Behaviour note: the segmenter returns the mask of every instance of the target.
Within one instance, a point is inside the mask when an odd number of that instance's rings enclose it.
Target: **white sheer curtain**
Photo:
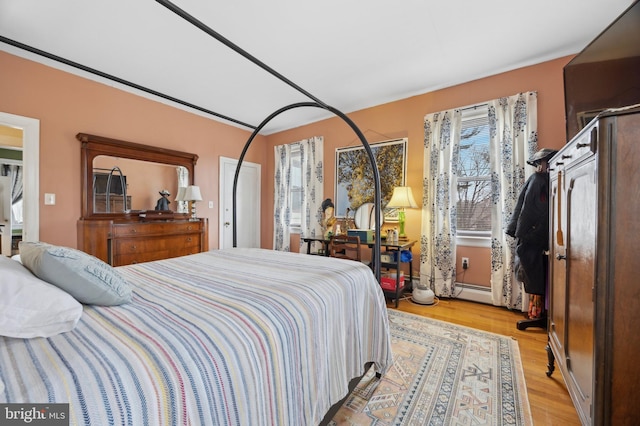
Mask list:
[[[275,160],[274,202],[274,237],[273,246],[274,250],[285,251],[290,251],[290,230],[291,212],[290,207],[291,185],[291,144],[274,146]]]
[[[11,192],[11,206],[9,210],[12,216],[12,227],[17,228],[22,227],[23,221],[23,204],[21,201],[23,197],[23,166],[15,164],[2,164],[0,171],[1,176],[7,176],[10,178]]]
[[[437,296],[449,297],[453,296],[456,273],[456,225],[457,181],[456,166],[459,150],[461,110],[450,110],[427,115],[425,118],[423,194],[421,244],[420,263],[420,286],[431,288]]]
[[[522,309],[524,292],[521,284],[515,280],[513,269],[513,261],[515,250],[515,239],[506,235],[505,230],[516,204],[521,188],[534,169],[525,163],[538,149],[537,122],[537,92],[528,92],[494,100],[489,103],[490,144],[491,156],[492,182],[494,190],[494,199],[492,205],[491,261],[492,265],[491,276],[492,300],[494,305]]]
[[[302,182],[303,196],[302,195],[300,236],[316,237],[322,234],[321,222],[322,218],[322,211],[321,204],[323,200],[323,183],[324,179],[323,162],[323,137],[315,137],[299,142],[301,155]],[[299,251],[306,254],[307,247],[301,237]],[[315,242],[318,246],[321,243]]]
[[[23,193],[23,168],[21,165],[11,164],[3,164],[2,167],[3,167],[2,174],[4,176],[9,176],[11,180],[11,198],[12,204],[14,204],[22,199]]]
[[[187,168],[183,166],[180,166],[176,168],[178,183],[178,192],[180,192],[180,188],[186,188],[189,184],[189,173]],[[177,209],[176,209],[178,213],[188,213],[188,202],[186,201],[177,200]],[[176,193],[176,198],[180,194]]]

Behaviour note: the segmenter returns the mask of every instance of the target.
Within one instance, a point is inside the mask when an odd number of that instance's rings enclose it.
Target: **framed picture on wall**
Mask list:
[[[336,217],[345,217],[349,208],[349,215],[353,216],[355,210],[363,204],[374,202],[374,186],[373,171],[367,154],[363,146],[356,146],[336,149],[335,211]],[[396,186],[405,186],[405,175],[408,138],[402,138],[370,144],[371,149],[376,160],[380,176],[381,194],[381,201],[383,208],[388,203]],[[384,222],[392,222],[398,220],[396,209],[384,209]]]

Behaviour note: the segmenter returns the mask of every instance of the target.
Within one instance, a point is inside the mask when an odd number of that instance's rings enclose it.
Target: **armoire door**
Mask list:
[[[595,156],[590,160],[567,166],[565,180],[567,237],[566,242],[566,325],[565,348],[567,374],[566,380],[573,382],[573,386],[568,386],[581,415],[590,418],[593,395],[594,373],[594,290],[596,270],[596,258],[597,189]]]
[[[562,354],[557,357],[556,362],[564,367],[566,360],[566,308],[567,303],[566,254],[567,226],[566,221],[566,194],[563,189],[565,180],[564,170],[558,165],[556,170],[552,170],[550,174],[550,233],[549,275],[551,284],[548,310],[549,328],[549,342],[554,348],[556,354]]]

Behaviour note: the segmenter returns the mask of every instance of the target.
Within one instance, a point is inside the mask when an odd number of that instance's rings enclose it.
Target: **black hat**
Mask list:
[[[530,166],[536,166],[543,160],[548,160],[555,155],[559,151],[547,148],[543,148],[534,154],[527,162]]]

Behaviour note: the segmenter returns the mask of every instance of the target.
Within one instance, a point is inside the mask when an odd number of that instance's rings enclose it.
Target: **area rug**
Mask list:
[[[390,323],[394,364],[381,379],[376,379],[373,370],[369,371],[346,400],[329,425],[533,425],[517,341],[509,337],[452,324],[394,310],[388,310]]]

